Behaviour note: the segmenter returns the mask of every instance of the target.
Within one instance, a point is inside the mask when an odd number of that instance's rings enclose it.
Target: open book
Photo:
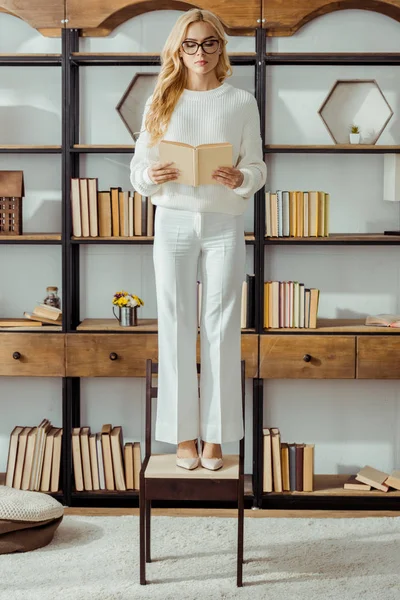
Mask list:
[[[179,176],[174,182],[193,186],[212,184],[218,183],[212,176],[213,171],[220,166],[225,166],[232,167],[232,144],[228,143],[224,143],[202,144],[197,146],[193,146],[185,143],[162,140],[159,145],[159,154],[161,162],[174,162],[174,168],[178,168],[181,172]]]
[[[377,314],[379,315],[367,316],[365,324],[368,325],[380,326],[385,327],[400,328],[400,315],[390,314]]]

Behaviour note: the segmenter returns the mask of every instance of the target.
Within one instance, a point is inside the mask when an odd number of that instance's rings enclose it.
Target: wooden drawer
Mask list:
[[[72,377],[145,377],[146,360],[150,357],[153,361],[158,361],[158,334],[78,334],[66,334],[66,375]],[[246,362],[246,378],[257,377],[258,342],[258,335],[244,334],[241,341],[242,351],[242,357]],[[197,354],[197,360],[200,361],[200,344],[198,335]]]
[[[64,350],[65,338],[64,334],[40,333],[31,334],[27,333],[0,333],[0,376],[29,376],[52,377],[63,377],[65,374],[65,355]]]
[[[286,378],[337,379],[350,379],[355,377],[355,336],[292,335],[279,335],[269,334],[260,336],[260,378],[275,379]]]
[[[400,378],[400,337],[396,335],[390,335],[382,336],[378,335],[376,336],[358,336],[357,341],[357,378],[364,379],[396,379]]]

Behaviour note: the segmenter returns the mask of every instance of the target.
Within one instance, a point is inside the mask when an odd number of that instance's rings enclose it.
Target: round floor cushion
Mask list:
[[[51,541],[56,530],[62,520],[64,513],[64,508],[62,504],[48,494],[32,491],[19,490],[0,484],[0,555],[15,552],[24,552],[36,549],[46,545]]]

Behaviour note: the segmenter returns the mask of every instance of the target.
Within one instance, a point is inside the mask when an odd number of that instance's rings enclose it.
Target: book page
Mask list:
[[[162,140],[159,145],[159,154],[161,162],[168,162],[172,161],[176,164],[171,165],[172,168],[178,168],[181,172],[178,178],[171,182],[195,186],[195,173],[194,169],[195,155],[195,149],[190,145],[177,142],[171,142]]]
[[[198,172],[197,185],[204,185],[211,184],[215,185],[218,183],[212,176],[213,171],[220,166],[233,167],[233,159],[232,144],[213,144],[201,145],[197,147],[198,163]]]

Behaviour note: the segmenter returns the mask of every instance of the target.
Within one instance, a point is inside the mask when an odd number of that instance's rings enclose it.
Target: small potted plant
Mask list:
[[[350,143],[353,144],[359,144],[360,142],[360,129],[358,125],[352,124],[350,127]]]
[[[113,313],[115,317],[119,322],[121,326],[137,326],[137,311],[138,307],[143,306],[145,302],[136,295],[131,294],[123,290],[114,294],[112,302],[113,306]],[[115,306],[119,308],[119,317],[115,313]]]

